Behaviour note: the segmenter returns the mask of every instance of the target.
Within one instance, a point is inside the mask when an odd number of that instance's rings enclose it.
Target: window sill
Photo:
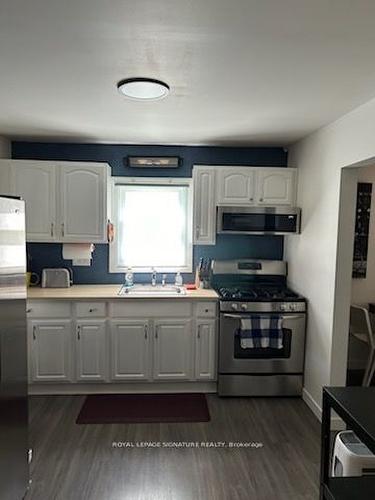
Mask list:
[[[193,271],[192,266],[184,267],[144,267],[140,268],[129,266],[119,267],[113,267],[109,266],[109,273],[126,273],[130,267],[134,274],[151,274],[155,270],[157,274],[174,274],[178,272],[183,273],[192,273]]]

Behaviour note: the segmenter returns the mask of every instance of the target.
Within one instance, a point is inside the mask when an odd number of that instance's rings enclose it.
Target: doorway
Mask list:
[[[367,310],[371,327],[375,332],[375,160],[358,165],[343,168],[341,174],[340,205],[338,228],[337,262],[336,271],[334,316],[333,339],[331,356],[332,364],[331,380],[333,385],[349,386],[362,384],[370,350],[370,345],[364,338],[359,339],[357,335],[353,335],[353,323],[357,323],[355,310],[350,306],[355,305]],[[374,310],[371,305],[374,304]]]
[[[349,329],[346,386],[357,386],[369,383],[371,384],[370,373],[365,374],[371,365],[371,352],[373,332],[375,332],[375,165],[358,168],[356,198],[352,273],[351,290],[351,311],[349,323]]]

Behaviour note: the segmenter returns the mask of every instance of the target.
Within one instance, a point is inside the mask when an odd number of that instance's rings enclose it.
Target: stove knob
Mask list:
[[[248,304],[245,303],[241,304],[241,309],[244,311],[248,310],[247,309],[247,305]]]
[[[287,305],[282,303],[281,305],[280,303],[280,310],[282,311],[286,311],[287,309]]]
[[[294,304],[290,304],[290,311],[296,311],[296,305]]]
[[[238,308],[238,304],[237,303],[233,303],[232,302],[231,307],[233,310],[237,310]]]

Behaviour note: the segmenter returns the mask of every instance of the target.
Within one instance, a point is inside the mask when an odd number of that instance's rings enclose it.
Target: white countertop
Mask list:
[[[114,300],[112,299],[121,300],[198,300],[218,300],[218,295],[214,290],[210,289],[187,290],[185,295],[171,295],[167,294],[164,296],[150,294],[140,295],[118,295],[121,286],[120,284],[108,285],[96,284],[98,285],[74,285],[68,288],[50,288],[30,287],[26,290],[28,299],[68,300],[85,300],[89,299]]]

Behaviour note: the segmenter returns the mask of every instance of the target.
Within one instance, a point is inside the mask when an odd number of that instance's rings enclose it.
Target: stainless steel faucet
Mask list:
[[[152,268],[151,283],[152,286],[156,286],[157,282],[157,274],[155,268]]]

